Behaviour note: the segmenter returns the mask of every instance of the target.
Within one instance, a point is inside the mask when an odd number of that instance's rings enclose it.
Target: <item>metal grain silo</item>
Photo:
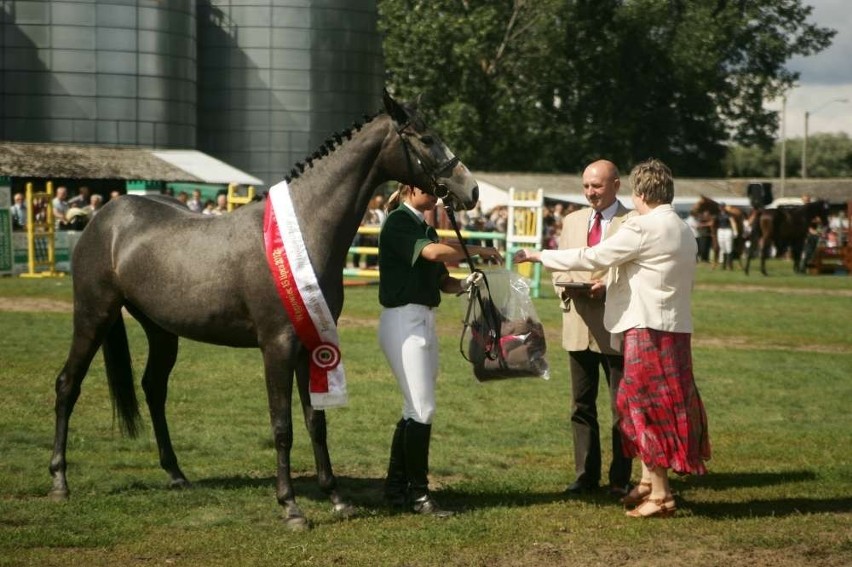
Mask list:
[[[0,44],[3,53],[0,68],[0,139],[23,141],[91,143],[167,147],[194,147],[196,138],[196,10],[194,0],[49,0],[39,1],[3,0],[0,4]]]
[[[375,0],[198,0],[199,33],[199,149],[274,184],[332,133],[340,130],[365,114],[380,109],[384,73],[380,34],[377,29],[377,8]]]

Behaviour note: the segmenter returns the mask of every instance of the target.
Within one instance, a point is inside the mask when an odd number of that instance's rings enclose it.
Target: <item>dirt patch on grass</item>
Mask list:
[[[41,313],[45,312],[58,313],[71,313],[73,305],[71,302],[42,298],[32,298],[22,297],[16,298],[0,297],[0,312],[30,312]]]
[[[694,335],[692,341],[693,347],[706,348],[720,348],[738,350],[763,350],[809,352],[829,354],[847,353],[851,350],[848,346],[840,345],[810,344],[798,344],[794,345],[765,342],[756,342],[746,337],[729,336],[723,337],[703,337]]]
[[[722,348],[740,350],[762,349],[767,350],[810,352],[832,354],[849,352],[849,348],[842,345],[804,344],[791,345],[756,342],[746,337],[737,336],[715,337],[702,337],[696,334],[693,338],[693,346],[701,348]],[[0,312],[68,313],[72,313],[73,303],[66,301],[43,298],[8,298],[0,297]],[[378,319],[370,317],[358,317],[342,316],[339,320],[339,328],[378,328]],[[784,293],[817,294],[825,294],[852,297],[852,290],[817,290],[784,288]],[[735,286],[700,286],[705,289],[760,291],[779,291],[778,289],[759,287],[740,288]],[[558,347],[561,343],[561,327],[546,330],[546,339],[549,344]],[[457,335],[461,333],[461,325],[439,324],[438,332],[440,336]]]
[[[783,287],[774,287],[755,285],[715,284],[697,284],[694,289],[705,291],[732,291],[748,293],[774,293],[788,295],[824,296],[847,297],[852,297],[852,289],[834,289],[830,290],[826,289],[801,288]]]

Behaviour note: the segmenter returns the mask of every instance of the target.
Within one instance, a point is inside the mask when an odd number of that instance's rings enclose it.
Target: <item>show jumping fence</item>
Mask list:
[[[461,230],[460,234],[465,241],[473,240],[488,241],[498,241],[506,242],[506,234],[499,232],[493,232]],[[374,279],[377,281],[368,283],[377,283],[379,275],[379,269],[370,269],[347,267],[343,272],[345,278],[359,278]],[[349,255],[355,255],[378,256],[378,248],[374,246],[353,246],[349,248]],[[363,226],[358,229],[358,235],[378,236],[381,227]],[[449,239],[456,239],[456,231],[445,229],[437,229],[437,233],[440,238]],[[449,272],[454,277],[463,278],[468,275],[470,271],[462,271],[458,269],[454,269]],[[352,285],[366,283],[362,280],[358,281],[348,280],[344,283]]]
[[[231,212],[240,206],[250,203],[255,199],[255,189],[253,186],[249,186],[246,190],[246,195],[241,195],[240,186],[236,184],[228,184],[227,203],[227,211]]]
[[[26,226],[28,259],[27,272],[21,273],[20,277],[28,278],[63,277],[65,274],[56,270],[56,257],[55,220],[52,202],[54,194],[52,181],[47,181],[45,191],[35,192],[33,182],[26,183],[26,198],[27,220]]]
[[[543,220],[543,190],[520,194],[511,187],[508,213],[507,232],[493,232],[461,230],[460,234],[465,243],[473,240],[491,242],[496,246],[505,250],[506,267],[512,270],[512,254],[521,247],[540,247],[542,242]],[[345,285],[360,285],[378,283],[379,269],[365,269],[357,267],[346,267],[343,272]],[[517,271],[531,281],[531,295],[536,298],[540,296],[541,277],[541,265],[522,264]],[[349,255],[378,256],[378,247],[354,246],[349,248]],[[358,229],[359,235],[378,236],[381,227],[363,226]],[[440,238],[455,239],[458,235],[452,230],[438,229],[437,233]],[[452,268],[450,275],[457,278],[464,278],[470,272]]]

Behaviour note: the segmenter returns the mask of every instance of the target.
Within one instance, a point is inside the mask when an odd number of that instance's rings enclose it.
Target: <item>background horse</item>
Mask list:
[[[348,516],[354,509],[338,495],[327,448],[325,412],[311,408],[309,394],[309,361],[278,294],[265,254],[263,229],[265,202],[252,203],[221,217],[194,214],[170,199],[126,196],[109,203],[87,226],[75,248],[72,266],[74,296],[73,337],[68,357],[56,380],[55,437],[50,468],[53,499],[67,499],[66,454],[69,421],[91,361],[102,345],[111,396],[123,430],[133,436],[138,430],[139,411],[131,372],[128,342],[122,315],[122,307],[138,320],[147,336],[149,352],[142,383],[159,451],[159,461],[174,488],[188,485],[172,447],[165,411],[168,379],[178,355],[178,336],[224,346],[258,348],[262,351],[271,423],[277,455],[277,500],[284,508],[286,525],[299,529],[309,524],[297,505],[291,479],[290,454],[293,438],[291,408],[294,372],[316,462],[318,482],[334,504],[334,511]],[[390,180],[399,180],[443,197],[447,201],[471,210],[479,196],[474,177],[417,115],[415,105],[405,107],[384,93],[385,112],[330,138],[313,156],[292,170],[288,179],[293,204],[310,261],[335,324],[343,308],[343,269],[348,250],[375,188]]]
[[[718,264],[720,257],[720,251],[716,232],[718,227],[717,222],[722,205],[707,196],[701,195],[699,199],[689,213],[699,220],[709,217],[711,224],[711,242],[714,269]],[[734,234],[733,251],[730,258],[726,259],[728,263],[727,267],[733,268],[733,261],[737,260],[742,265],[740,259],[745,247],[744,229],[745,213],[737,207],[725,205],[725,210],[729,216]]]
[[[760,270],[763,275],[768,275],[764,263],[773,245],[777,254],[783,254],[785,250],[789,250],[795,272],[804,272],[806,267],[799,265],[809,225],[817,217],[824,226],[828,224],[828,203],[822,199],[797,206],[785,206],[772,209],[755,209],[750,218],[751,224],[750,247],[745,266],[745,273],[748,274],[752,257],[756,255],[760,256]]]

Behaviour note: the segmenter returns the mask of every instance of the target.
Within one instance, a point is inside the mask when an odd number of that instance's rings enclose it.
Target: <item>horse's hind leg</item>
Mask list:
[[[327,444],[327,426],[325,410],[314,410],[310,403],[309,384],[309,369],[307,355],[300,358],[296,371],[297,383],[306,426],[310,435],[313,449],[319,486],[329,497],[333,505],[333,511],[340,517],[351,517],[356,513],[356,509],[342,498],[337,491],[337,482],[333,472]]]
[[[120,313],[120,305],[106,306],[81,301],[74,313],[74,329],[72,342],[67,359],[55,382],[55,425],[54,446],[49,468],[52,479],[52,487],[49,493],[49,497],[56,500],[66,499],[69,494],[66,475],[67,466],[66,453],[70,417],[81,392],[81,385],[93,358],[100,346],[108,330],[116,321]]]
[[[164,330],[145,318],[134,313],[141,322],[146,333],[149,345],[148,357],[142,381],[142,385],[152,422],[158,447],[160,465],[168,473],[170,481],[169,486],[173,488],[187,488],[189,483],[179,467],[170,437],[165,408],[167,397],[168,380],[177,358],[178,346],[178,337]]]

